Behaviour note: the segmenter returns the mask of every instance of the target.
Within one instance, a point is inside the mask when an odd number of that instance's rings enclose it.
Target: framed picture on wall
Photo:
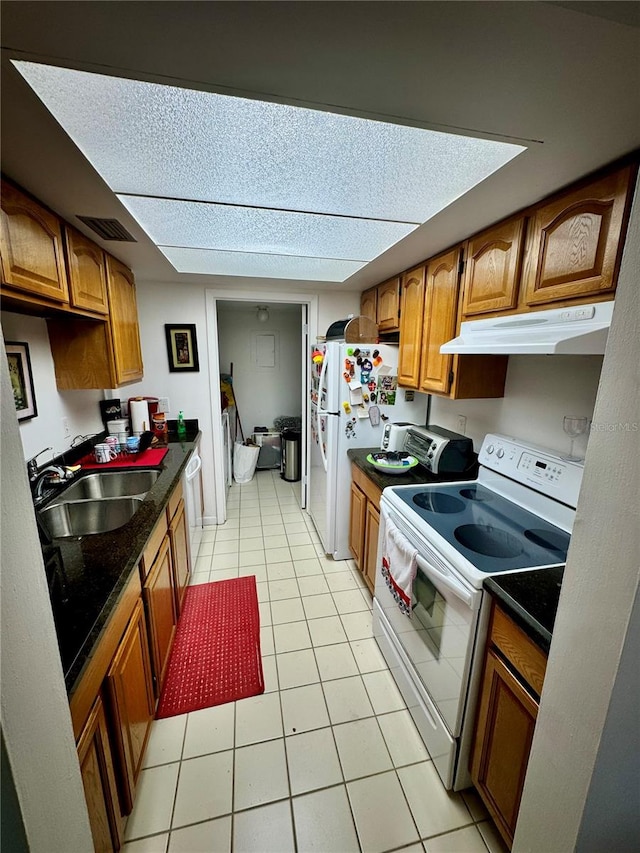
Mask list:
[[[199,372],[199,365],[195,324],[185,324],[179,325],[165,324],[165,329],[170,372]]]
[[[24,342],[16,342],[6,341],[5,345],[7,354],[9,371],[17,414],[19,421],[30,419],[37,416],[37,410],[28,344]]]

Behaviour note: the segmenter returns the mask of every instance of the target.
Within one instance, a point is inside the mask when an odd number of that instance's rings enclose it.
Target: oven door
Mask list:
[[[410,665],[412,678],[425,690],[454,739],[460,734],[482,593],[469,585],[395,512],[386,505],[383,497],[375,590],[375,598],[396,641]],[[401,612],[381,573],[381,548],[388,523],[395,524],[418,551],[418,567],[412,590],[412,614],[409,618]]]

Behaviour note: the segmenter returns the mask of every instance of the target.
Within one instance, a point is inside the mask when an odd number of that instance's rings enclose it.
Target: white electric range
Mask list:
[[[565,564],[583,471],[583,463],[563,458],[554,451],[504,436],[492,434],[485,437],[479,456],[480,468],[476,481],[389,487],[383,491],[374,606],[374,634],[445,786],[457,790],[471,785],[468,764],[491,599],[483,589],[484,579],[491,575]],[[418,552],[418,568],[412,589],[410,618],[402,612],[382,575],[381,566],[386,530],[394,525]]]

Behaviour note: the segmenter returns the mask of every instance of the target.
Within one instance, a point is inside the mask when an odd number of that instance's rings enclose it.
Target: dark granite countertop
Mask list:
[[[418,465],[402,474],[387,474],[377,469],[365,459],[368,454],[379,452],[380,447],[373,448],[356,448],[348,449],[347,454],[349,460],[362,470],[379,488],[383,489],[389,486],[402,485],[415,485],[425,483],[433,483],[471,479],[476,478],[478,467],[476,462],[469,470],[463,474],[434,475],[422,466]]]
[[[484,581],[485,588],[494,596],[513,619],[543,651],[548,652],[550,646],[562,581],[564,565],[549,568],[491,576]]]
[[[162,472],[132,519],[122,527],[107,533],[71,539],[58,539],[42,546],[61,657],[68,694],[72,695],[85,666],[102,634],[106,624],[143,552],[149,537],[168,502],[170,496],[179,481],[200,434],[188,433],[185,441],[169,441],[167,454],[157,468]]]

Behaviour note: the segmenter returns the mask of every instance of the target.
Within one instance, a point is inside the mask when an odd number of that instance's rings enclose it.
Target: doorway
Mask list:
[[[300,425],[300,480],[295,483],[295,493],[302,509],[306,507],[307,499],[309,340],[315,340],[317,325],[317,297],[304,294],[209,290],[206,295],[209,368],[213,383],[219,375],[232,387],[233,405],[222,393],[229,390],[228,384],[211,388],[216,515],[217,523],[223,523],[227,517],[226,500],[230,476],[228,467],[229,455],[233,456],[234,441],[253,439],[266,450],[260,450],[258,466],[279,468],[282,449],[278,438],[282,426]]]

